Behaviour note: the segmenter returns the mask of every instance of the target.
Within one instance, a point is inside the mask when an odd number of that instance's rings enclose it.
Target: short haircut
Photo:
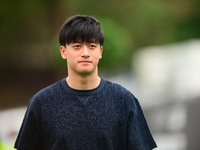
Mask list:
[[[67,44],[79,42],[97,43],[101,45],[102,47],[104,40],[104,34],[100,24],[98,20],[95,18],[91,16],[83,15],[76,15],[67,19],[62,26],[59,33],[59,39],[60,45],[65,46]]]

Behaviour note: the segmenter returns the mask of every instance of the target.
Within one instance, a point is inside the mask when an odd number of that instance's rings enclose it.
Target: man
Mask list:
[[[54,84],[39,91],[31,100],[27,109],[15,146],[19,150],[150,150],[156,147],[156,145],[152,137],[146,122],[142,111],[138,101],[130,92],[121,86],[110,82],[98,76],[98,63],[102,56],[104,37],[102,29],[99,22],[94,17],[82,15],[76,15],[66,20],[61,29],[59,34],[60,50],[62,58],[67,60],[68,75],[67,77]]]

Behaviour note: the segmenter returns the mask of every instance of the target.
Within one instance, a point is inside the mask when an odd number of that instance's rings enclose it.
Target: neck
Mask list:
[[[67,78],[66,77],[66,81],[71,88],[79,90],[90,90],[95,88],[99,85],[101,80],[99,76],[97,75],[90,76],[92,75],[84,76],[79,76],[81,75],[75,76],[73,74],[73,76],[69,74]]]

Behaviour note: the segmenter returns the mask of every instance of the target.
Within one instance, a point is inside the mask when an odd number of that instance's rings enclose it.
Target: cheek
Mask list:
[[[70,60],[74,60],[76,58],[75,54],[74,54],[67,52],[66,55],[67,59]]]
[[[95,59],[100,59],[101,58],[101,54],[100,51],[96,50],[98,51],[96,51],[92,54]]]
[[[67,53],[67,57],[66,61],[67,59],[67,64],[71,66],[72,66],[76,65],[78,56],[75,54],[72,55],[71,53]]]
[[[95,62],[97,65],[100,59],[100,55],[99,55],[95,57]]]

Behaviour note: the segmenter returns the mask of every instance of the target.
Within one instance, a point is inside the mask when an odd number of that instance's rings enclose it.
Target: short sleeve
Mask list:
[[[127,130],[127,140],[128,150],[151,150],[156,147],[157,147],[155,142],[152,136],[148,126],[145,118],[141,107],[137,99],[133,96],[132,97],[132,101],[129,101],[128,109],[128,113]]]
[[[14,146],[17,150],[40,150],[41,148],[41,140],[40,133],[41,135],[40,122],[40,106],[39,99],[38,99],[35,97],[33,97],[30,102],[28,106],[27,110],[22,123],[19,133]]]

